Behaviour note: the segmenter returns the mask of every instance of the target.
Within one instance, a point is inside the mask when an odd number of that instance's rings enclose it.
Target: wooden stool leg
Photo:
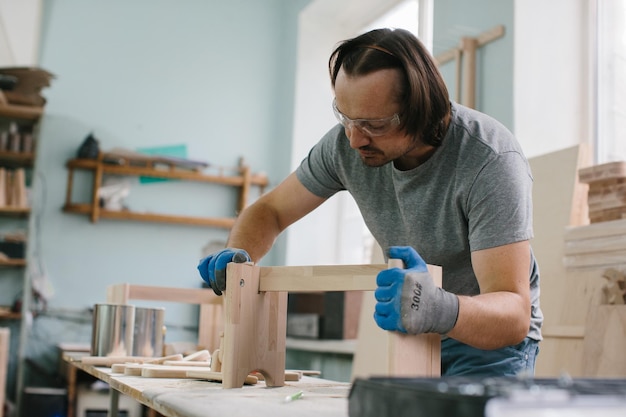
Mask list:
[[[387,332],[389,339],[389,352],[388,356],[389,364],[389,374],[395,376],[410,376],[437,377],[441,376],[441,335],[431,333],[416,335],[409,335],[397,332]],[[436,286],[441,288],[442,284],[442,272],[441,267],[428,265],[429,272],[431,275]],[[395,260],[389,260],[389,267],[403,267],[401,261]]]
[[[259,292],[260,267],[252,265],[231,263],[227,268],[227,289],[224,294],[224,344],[222,368],[223,380],[223,388],[241,388],[248,374],[253,371],[258,371],[263,375],[267,386],[284,386],[286,340],[287,292]]]

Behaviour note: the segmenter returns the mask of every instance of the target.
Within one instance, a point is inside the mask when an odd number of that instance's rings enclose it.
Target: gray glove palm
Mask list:
[[[374,317],[378,326],[386,330],[398,331],[411,334],[432,333],[446,334],[455,326],[458,315],[459,301],[456,295],[435,286],[432,278],[427,269],[425,262],[412,247],[390,247],[389,254],[390,258],[403,260],[408,269],[394,268],[381,271],[376,278],[378,287],[374,293],[377,301]]]

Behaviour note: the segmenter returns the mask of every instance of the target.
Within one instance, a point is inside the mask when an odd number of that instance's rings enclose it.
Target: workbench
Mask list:
[[[111,406],[109,412],[110,417],[116,417],[119,393],[125,394],[166,417],[233,417],[254,415],[258,417],[266,416],[277,417],[308,417],[348,417],[348,396],[351,384],[304,376],[297,382],[287,382],[281,387],[267,387],[261,381],[254,385],[246,385],[242,388],[226,389],[219,383],[194,379],[150,378],[111,373],[110,368],[85,365],[80,360],[81,355],[66,353],[63,358],[68,364],[105,382],[111,387]],[[290,402],[285,402],[285,398],[300,391],[304,392],[301,398]]]

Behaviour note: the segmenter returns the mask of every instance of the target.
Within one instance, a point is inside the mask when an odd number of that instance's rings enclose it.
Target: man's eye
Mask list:
[[[368,130],[373,132],[380,131],[384,130],[386,128],[386,124],[382,122],[365,122],[367,123],[363,123],[363,127]]]

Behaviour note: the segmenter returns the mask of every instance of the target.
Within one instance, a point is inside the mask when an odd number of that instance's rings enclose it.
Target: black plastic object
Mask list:
[[[77,152],[77,157],[85,159],[97,159],[99,152],[99,141],[94,137],[91,132],[85,139],[79,148]]]
[[[509,377],[486,378],[472,377],[406,378],[374,377],[367,379],[356,379],[349,394],[349,417],[485,417],[485,407],[492,398],[508,398],[525,394],[530,402],[537,393],[559,390],[566,393],[572,398],[610,396],[625,398],[626,392],[626,379],[524,379]]]
[[[0,89],[3,90],[10,91],[14,89],[17,84],[18,80],[17,77],[10,75],[0,74]]]

